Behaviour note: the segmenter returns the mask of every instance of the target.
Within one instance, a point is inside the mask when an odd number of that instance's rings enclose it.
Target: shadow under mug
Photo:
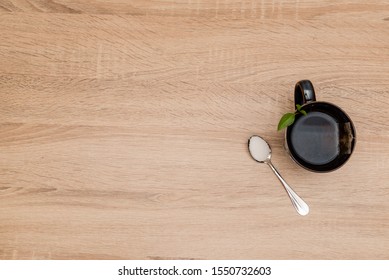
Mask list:
[[[285,148],[293,160],[301,166],[310,171],[319,172],[329,172],[337,169],[346,163],[353,151],[356,141],[356,134],[354,125],[348,115],[336,105],[326,102],[320,102],[316,101],[315,92],[312,83],[308,80],[302,80],[297,83],[295,87],[294,97],[295,104],[302,105],[302,110],[306,111],[308,115],[296,114],[295,121],[291,126],[287,127],[286,133]]]

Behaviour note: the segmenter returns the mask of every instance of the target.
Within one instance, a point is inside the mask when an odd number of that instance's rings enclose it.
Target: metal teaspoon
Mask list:
[[[296,194],[293,190],[286,182],[271,162],[271,148],[269,144],[262,138],[260,136],[254,135],[248,141],[248,146],[250,154],[254,160],[260,163],[266,163],[272,170],[282,184],[288,195],[294,207],[299,214],[303,216],[307,215],[309,212],[309,206],[305,203],[303,199]]]

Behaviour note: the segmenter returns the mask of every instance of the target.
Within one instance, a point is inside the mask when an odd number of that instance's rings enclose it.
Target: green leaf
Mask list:
[[[300,110],[298,111],[304,115],[307,115],[307,112],[304,110]]]
[[[300,104],[296,104],[296,107],[298,111],[300,111],[302,107]]]
[[[279,131],[286,127],[292,125],[295,119],[295,114],[293,113],[287,113],[283,115],[279,122],[278,127],[278,131]]]

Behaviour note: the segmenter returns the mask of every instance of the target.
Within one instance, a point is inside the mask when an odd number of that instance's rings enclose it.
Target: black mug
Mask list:
[[[295,105],[300,104],[302,110],[306,111],[307,115],[297,113],[293,124],[286,129],[286,136],[285,147],[292,159],[305,169],[316,172],[329,172],[337,169],[347,162],[351,155],[354,149],[356,141],[356,134],[354,125],[348,115],[336,105],[326,102],[320,102],[316,101],[315,92],[312,83],[308,80],[302,80],[296,84],[294,93],[295,101]]]

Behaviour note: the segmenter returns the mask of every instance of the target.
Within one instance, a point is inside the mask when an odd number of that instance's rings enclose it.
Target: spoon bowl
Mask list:
[[[254,160],[260,163],[266,163],[270,161],[271,161],[272,152],[271,149],[270,145],[262,138],[258,136],[252,136],[249,140],[248,145],[250,154]]]

